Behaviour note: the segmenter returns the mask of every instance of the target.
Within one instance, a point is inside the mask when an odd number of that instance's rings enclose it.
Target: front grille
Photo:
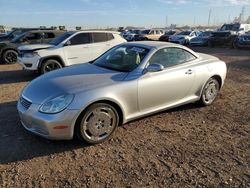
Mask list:
[[[29,68],[32,67],[32,64],[30,64],[24,63],[25,66]]]
[[[244,40],[246,41],[250,41],[250,36],[244,36]]]
[[[23,97],[21,97],[20,100],[21,105],[27,110],[28,110],[32,103],[32,102],[29,101]]]

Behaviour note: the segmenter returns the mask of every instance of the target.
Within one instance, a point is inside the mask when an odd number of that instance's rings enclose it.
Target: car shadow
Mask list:
[[[151,114],[152,115],[147,115],[144,117],[139,118],[135,120],[133,120],[130,122],[128,123],[130,123],[142,120],[145,118],[149,118],[150,117],[162,115],[168,113],[172,113],[185,111],[189,111],[193,109],[199,109],[203,107],[204,106],[202,106],[197,102],[193,102],[195,103],[191,103],[180,106],[173,108],[165,110],[155,113]],[[121,126],[123,126],[122,124]]]
[[[41,138],[35,135],[30,133],[23,128],[20,122],[18,114],[16,107],[17,101],[2,103],[0,105],[0,130],[1,128],[0,137],[0,164],[6,164],[15,162],[19,161],[28,160],[38,157],[47,156],[68,151],[72,151],[79,148],[85,148],[91,146],[86,144],[85,144],[76,139],[68,141],[53,141]],[[166,113],[188,110],[192,109],[199,108],[201,107],[195,103],[193,103],[158,113],[150,116]],[[138,119],[133,122],[138,121],[143,118]]]
[[[30,81],[39,76],[39,74],[35,72],[31,71],[15,70],[12,70],[8,71],[0,71],[0,84],[10,84],[15,83],[26,82]]]
[[[53,155],[53,154],[60,153],[67,151],[71,151],[78,148],[88,147],[89,145],[83,143],[75,139],[70,141],[52,141],[41,138],[30,133],[23,128],[20,122],[18,114],[16,107],[17,101],[12,101],[14,102],[9,102],[0,104],[0,130],[1,128],[0,137],[0,164],[5,164],[25,160],[29,160],[37,157]]]

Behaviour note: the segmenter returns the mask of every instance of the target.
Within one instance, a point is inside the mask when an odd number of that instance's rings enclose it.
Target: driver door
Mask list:
[[[63,49],[66,61],[67,61],[67,65],[72,65],[81,63],[85,63],[91,61],[93,57],[92,54],[91,43],[90,33],[80,33],[74,36],[69,40],[67,45],[63,47]]]
[[[140,111],[148,111],[152,110],[156,108],[160,108],[172,105],[176,103],[180,100],[190,95],[189,91],[190,91],[193,85],[195,77],[195,68],[191,65],[182,66],[188,59],[183,49],[177,48],[165,48],[157,51],[151,58],[148,63],[151,64],[161,64],[165,69],[159,72],[149,72],[145,74],[139,79],[138,84],[138,98]],[[196,59],[193,55],[189,61]]]

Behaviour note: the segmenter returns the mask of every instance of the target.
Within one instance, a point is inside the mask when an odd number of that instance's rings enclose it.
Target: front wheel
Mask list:
[[[52,59],[48,59],[50,60],[47,60],[43,63],[42,64],[40,69],[40,73],[43,74],[47,73],[51,71],[63,68],[60,62],[56,60]]]
[[[207,106],[212,104],[215,100],[219,93],[220,88],[220,84],[219,84],[218,80],[217,80],[214,78],[210,78],[206,83],[203,89],[201,97],[200,102],[203,106]]]
[[[4,63],[7,64],[13,64],[17,62],[17,58],[18,54],[15,50],[9,49],[10,50],[6,50],[3,54],[2,58]]]
[[[239,49],[238,45],[238,41],[236,39],[234,42],[233,40],[232,48],[235,49]]]
[[[112,106],[108,104],[102,103],[98,103],[90,106],[85,112],[81,120],[78,124],[76,128],[76,134],[80,140],[82,140],[90,144],[97,144],[102,142],[108,139],[112,134],[118,125],[119,123],[119,116],[115,108]]]

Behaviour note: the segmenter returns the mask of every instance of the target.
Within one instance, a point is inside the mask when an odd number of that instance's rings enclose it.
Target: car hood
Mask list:
[[[39,77],[31,82],[23,91],[22,95],[36,104],[41,104],[50,99],[55,97],[66,93],[75,94],[86,91],[115,84],[120,81],[124,80],[128,73],[114,71],[102,68],[89,63],[86,63],[81,65],[77,65],[51,72]]]
[[[2,36],[0,36],[0,41],[9,40],[11,39],[10,36],[6,35]]]
[[[23,51],[33,51],[42,49],[46,49],[49,48],[54,47],[54,45],[46,44],[34,44],[30,45],[23,45],[18,48],[18,50]]]
[[[0,47],[2,47],[7,45],[11,42],[7,41],[1,41],[0,43]]]

